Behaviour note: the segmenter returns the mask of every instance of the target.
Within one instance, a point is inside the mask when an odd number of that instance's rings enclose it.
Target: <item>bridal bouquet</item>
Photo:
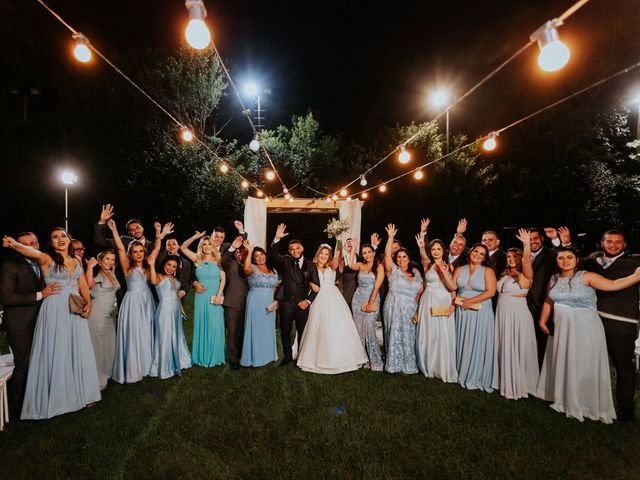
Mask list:
[[[324,232],[327,232],[329,238],[337,238],[343,233],[349,230],[349,223],[347,219],[339,219],[332,218],[329,222]]]

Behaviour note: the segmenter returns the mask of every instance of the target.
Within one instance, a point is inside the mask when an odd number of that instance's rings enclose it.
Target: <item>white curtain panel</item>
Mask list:
[[[244,221],[245,231],[247,232],[249,241],[256,246],[266,248],[267,206],[265,200],[252,197],[247,197],[245,204]]]

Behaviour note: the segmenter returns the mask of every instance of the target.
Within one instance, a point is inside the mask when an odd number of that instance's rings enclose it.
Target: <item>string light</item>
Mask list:
[[[491,132],[484,141],[482,145],[482,148],[486,151],[492,151],[496,148],[497,144],[496,137],[497,139],[498,133],[496,132]]]
[[[265,174],[266,179],[269,181],[271,181],[275,179],[275,173],[271,170],[267,170]]]
[[[190,142],[192,141],[194,137],[193,134],[188,128],[184,127],[185,128],[182,128],[181,136],[184,141],[186,142]]]
[[[414,178],[417,180],[421,180],[424,176],[422,169],[418,169],[414,174]]]
[[[255,136],[249,144],[249,147],[251,151],[256,152],[260,149],[260,146],[259,137],[257,133]]]
[[[387,188],[386,184],[382,184],[381,186],[380,184],[379,191],[383,193],[386,192]]]
[[[206,9],[202,0],[186,0],[185,5],[188,10],[190,19],[185,31],[186,39],[190,46],[196,49],[203,49],[207,47],[211,40],[211,35],[204,21],[207,14]]]
[[[293,203],[294,201],[295,200],[291,197],[288,199],[289,203]]]
[[[260,190],[257,191],[257,196],[259,197],[263,197],[264,193]]]
[[[554,72],[564,67],[568,62],[570,58],[570,51],[566,45],[560,41],[557,27],[563,25],[562,20],[556,18],[545,23],[530,36],[531,41],[537,41],[540,52],[538,59],[538,64],[541,69],[547,72]]]
[[[332,202],[331,201],[331,197],[326,197],[325,201],[328,203]]]
[[[242,188],[247,189],[249,186],[249,182],[247,180],[243,180],[241,183]]]
[[[229,169],[229,165],[223,162],[224,163],[221,163],[220,168],[219,166],[220,171],[224,174],[228,173]]]
[[[92,53],[89,47],[88,48],[89,43],[88,39],[81,33],[77,33],[73,34],[74,41],[75,39],[76,44],[73,52],[75,57],[79,62],[86,63],[90,61],[92,57]]]
[[[368,192],[364,192],[360,195],[362,199],[364,199],[368,198]]]
[[[368,184],[367,180],[364,174],[360,176],[360,185],[364,187],[365,186]]]
[[[332,197],[333,202],[334,201],[337,201],[338,200],[338,196],[334,194]]]
[[[400,152],[398,158],[399,162],[403,164],[404,164],[408,163],[411,159],[411,155],[407,150],[405,145],[403,144],[400,148]]]
[[[347,196],[348,192],[346,189],[342,189],[340,192],[340,196],[344,197]]]
[[[286,199],[290,199],[292,198],[291,194],[287,193],[286,192],[285,197]]]

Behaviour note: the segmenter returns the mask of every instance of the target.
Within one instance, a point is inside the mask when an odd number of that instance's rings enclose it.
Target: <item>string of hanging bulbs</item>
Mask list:
[[[579,0],[569,8],[560,16],[546,22],[530,35],[528,42],[497,67],[484,77],[464,94],[456,99],[430,121],[433,122],[445,115],[456,105],[464,100],[526,50],[533,44],[537,43],[539,48],[538,65],[544,72],[555,72],[565,67],[570,58],[570,50],[560,39],[558,30],[568,18],[585,5],[590,0]],[[349,182],[327,196],[330,198],[359,181],[360,186],[366,186],[368,174],[395,154],[400,164],[410,163],[411,157],[408,147],[420,134],[416,133],[399,144],[388,154]],[[488,152],[496,148],[498,132],[492,132],[487,137],[483,144]]]

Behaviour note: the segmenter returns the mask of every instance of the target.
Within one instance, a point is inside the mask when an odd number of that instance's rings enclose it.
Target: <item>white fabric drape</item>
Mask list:
[[[339,206],[339,215],[340,219],[347,219],[349,223],[349,230],[341,234],[340,238],[343,242],[350,238],[358,239],[362,244],[360,235],[361,229],[361,203],[358,201],[350,201],[342,200],[338,202]]]
[[[248,197],[245,202],[244,221],[244,226],[248,236],[249,241],[256,246],[266,248],[267,207],[265,201],[254,197]]]

